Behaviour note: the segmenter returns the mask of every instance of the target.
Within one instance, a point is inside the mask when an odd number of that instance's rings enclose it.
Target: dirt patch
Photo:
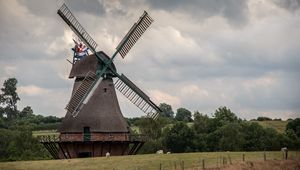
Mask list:
[[[290,159],[286,160],[276,160],[258,161],[248,161],[232,165],[224,166],[226,167],[208,168],[204,168],[207,170],[300,170],[300,159]]]

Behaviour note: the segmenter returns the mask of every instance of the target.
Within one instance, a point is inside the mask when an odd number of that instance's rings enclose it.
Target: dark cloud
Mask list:
[[[105,14],[105,9],[103,5],[99,1],[95,0],[67,0],[66,2],[67,6],[72,10],[70,11],[86,13],[98,16]]]
[[[300,0],[276,0],[275,3],[279,6],[285,9],[293,12],[300,9]]]
[[[173,12],[178,11],[182,12],[189,15],[191,19],[197,20],[201,20],[213,16],[221,16],[226,17],[230,24],[237,25],[243,25],[247,23],[248,17],[248,12],[247,1],[233,0],[224,1],[214,0],[191,0],[187,1],[175,0],[163,0],[165,1],[157,0],[152,0],[150,1],[145,1],[148,3],[155,9],[160,9]]]
[[[50,1],[52,0],[47,1],[31,0],[30,1],[24,0],[18,0],[19,4],[25,7],[33,14],[38,16],[39,17],[50,17],[55,15],[56,13],[56,11],[54,10],[48,10],[51,9],[57,9],[58,7],[58,1]]]

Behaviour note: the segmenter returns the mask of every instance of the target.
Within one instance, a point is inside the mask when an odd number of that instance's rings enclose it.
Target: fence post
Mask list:
[[[285,154],[285,158],[287,161],[288,155],[288,149],[286,149]]]
[[[242,157],[243,163],[245,160],[245,154],[243,154]]]
[[[226,157],[223,157],[223,160],[224,164],[227,164],[227,160]]]
[[[177,170],[176,160],[175,162],[174,160],[174,169]]]
[[[264,161],[266,161],[266,155],[265,150],[263,155],[264,157]]]
[[[184,170],[184,161],[182,161],[182,167],[181,165],[182,169],[183,170]]]
[[[232,164],[230,155],[228,153],[228,159],[230,164]]]
[[[205,161],[206,160],[202,159],[202,168],[205,169]]]
[[[160,163],[159,166],[159,170],[162,170],[162,163]]]

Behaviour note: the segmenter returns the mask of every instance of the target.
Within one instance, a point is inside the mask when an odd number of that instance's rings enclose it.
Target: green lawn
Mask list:
[[[289,121],[253,121],[251,122],[256,122],[262,126],[266,128],[266,127],[273,128],[276,130],[278,131],[276,132],[283,133],[284,133],[286,128],[286,126],[288,122]]]
[[[86,170],[84,169],[111,170],[158,170],[160,166],[165,170],[180,169],[180,161],[184,166],[185,168],[202,167],[202,161],[204,158],[205,167],[215,167],[220,166],[223,162],[223,158],[228,164],[230,161],[234,164],[242,161],[242,155],[245,154],[245,161],[258,161],[263,160],[263,152],[200,152],[198,153],[168,154],[151,154],[128,156],[118,156],[106,158],[107,157],[89,158],[76,159],[66,160],[53,160],[31,161],[4,162],[0,163],[0,169],[3,170],[9,169],[10,170],[20,170],[24,169],[37,170],[44,169],[67,170]],[[282,158],[282,153],[278,151],[276,152],[266,152],[266,156],[268,160],[274,159],[281,160]],[[289,157],[300,158],[300,152],[290,151],[289,153]]]

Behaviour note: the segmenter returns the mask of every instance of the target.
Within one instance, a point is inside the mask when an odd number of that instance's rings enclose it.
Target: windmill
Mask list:
[[[85,45],[91,50],[92,54],[79,61],[75,62],[72,67],[69,78],[75,78],[72,94],[69,102],[66,107],[67,112],[61,126],[58,130],[60,133],[59,138],[55,140],[49,137],[42,137],[40,140],[52,155],[55,158],[71,158],[80,157],[103,156],[107,153],[114,155],[126,155],[134,154],[142,147],[145,142],[143,138],[131,135],[129,126],[122,115],[118,102],[115,89],[119,90],[124,96],[146,114],[148,118],[156,119],[161,111],[159,107],[137,86],[128,78],[123,74],[118,73],[113,61],[118,54],[124,59],[130,50],[154,20],[145,11],[136,23],[131,28],[116,48],[116,50],[111,57],[107,55],[102,51],[96,51],[97,44],[73,15],[64,2],[57,12],[58,14]],[[113,77],[117,80],[113,82]]]

